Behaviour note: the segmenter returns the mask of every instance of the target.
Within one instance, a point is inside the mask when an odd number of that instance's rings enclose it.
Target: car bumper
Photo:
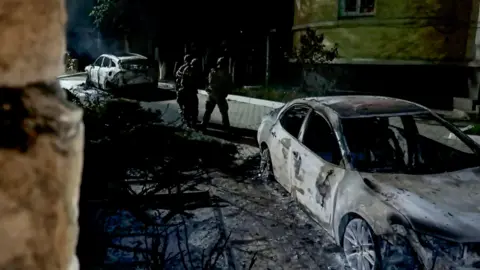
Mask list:
[[[145,77],[141,77],[139,78],[135,78],[128,80],[125,81],[125,85],[136,85],[153,84],[158,84],[158,80],[156,81],[152,78]]]
[[[107,83],[108,87],[111,88],[122,88],[134,86],[147,85],[153,85],[158,86],[158,80],[156,80],[152,78],[135,78],[127,80],[126,79],[118,78],[114,78],[116,79],[108,80]]]

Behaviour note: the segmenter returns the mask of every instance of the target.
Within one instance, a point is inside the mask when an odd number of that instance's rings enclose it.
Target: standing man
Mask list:
[[[230,75],[228,71],[228,63],[225,58],[222,57],[217,60],[217,67],[211,70],[208,76],[208,88],[207,86],[208,97],[205,106],[205,112],[203,118],[202,125],[202,129],[206,128],[210,120],[211,115],[215,107],[217,105],[222,117],[222,121],[223,125],[227,132],[231,131],[230,130],[230,125],[228,113],[228,103],[226,97],[231,93],[233,86],[232,80]]]
[[[180,108],[180,111],[183,116],[184,110],[184,97],[183,97],[181,81],[183,77],[183,73],[190,63],[192,59],[192,57],[188,54],[184,56],[184,63],[180,66],[175,75],[176,88],[177,94],[177,102]]]
[[[204,83],[200,63],[198,59],[193,59],[190,63],[188,67],[184,70],[183,75],[181,82],[181,88],[182,94],[184,98],[184,118],[186,122],[188,127],[196,127],[198,120],[198,89],[203,87]]]

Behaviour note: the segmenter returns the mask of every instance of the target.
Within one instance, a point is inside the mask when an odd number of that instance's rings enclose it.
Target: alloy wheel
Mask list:
[[[343,247],[346,258],[349,265],[352,270],[373,270],[377,268],[378,263],[378,259],[376,243],[374,237],[374,235],[369,226],[363,219],[355,218],[350,221],[347,225],[343,237]]]
[[[261,153],[260,168],[260,176],[261,180],[265,181],[269,181],[273,177],[273,173],[271,161],[270,153],[268,148],[264,148]]]

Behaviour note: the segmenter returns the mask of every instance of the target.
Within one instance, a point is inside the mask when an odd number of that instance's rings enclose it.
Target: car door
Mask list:
[[[90,78],[92,83],[95,87],[99,87],[99,71],[101,67],[104,57],[102,56],[98,58],[97,59],[92,66],[92,68],[90,74],[91,77]]]
[[[112,62],[110,58],[106,57],[104,57],[104,59],[100,68],[98,72],[100,74],[98,75],[99,81],[99,88],[106,90],[106,81],[108,73],[111,71],[112,67]]]
[[[336,188],[345,175],[343,158],[336,135],[327,119],[317,112],[311,112],[307,120],[301,130],[298,141],[292,141],[289,163],[289,167],[293,169],[289,173],[292,185],[292,189],[297,200],[308,209],[315,219],[319,222],[326,228],[330,228],[334,207],[333,200]]]
[[[269,145],[274,174],[277,180],[287,191],[291,192],[291,187],[288,173],[289,169],[287,165],[289,152],[290,152],[290,146],[293,141],[297,140],[300,130],[307,115],[311,109],[305,105],[296,105],[291,106],[284,111],[277,122],[273,127],[271,131],[271,141]]]

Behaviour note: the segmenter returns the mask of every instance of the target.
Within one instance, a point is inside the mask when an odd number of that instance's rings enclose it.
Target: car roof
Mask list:
[[[103,54],[102,55],[102,56],[106,56],[117,60],[121,60],[140,59],[148,59],[148,58],[139,54],[133,53],[119,52],[121,53]]]
[[[370,117],[384,115],[400,115],[411,114],[428,113],[429,111],[426,107],[412,102],[400,99],[388,97],[380,96],[352,95],[347,95],[345,96],[338,96],[316,97],[305,98],[300,100],[300,103],[306,102],[307,103],[316,110],[319,110],[322,106],[326,106],[336,112],[340,118],[349,118]]]

